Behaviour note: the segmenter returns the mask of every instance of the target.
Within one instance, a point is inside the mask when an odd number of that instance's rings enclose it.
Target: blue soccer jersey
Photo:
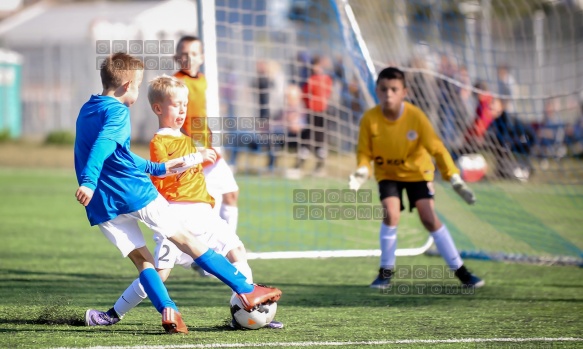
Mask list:
[[[97,95],[93,95],[81,108],[76,124],[76,135],[74,151],[75,168],[78,183],[94,190],[94,196],[86,208],[87,216],[92,226],[111,220],[119,215],[136,211],[144,207],[152,201],[159,195],[147,174],[160,175],[166,172],[165,165],[153,163],[134,154],[130,150],[130,141],[131,129],[129,108],[113,97]]]

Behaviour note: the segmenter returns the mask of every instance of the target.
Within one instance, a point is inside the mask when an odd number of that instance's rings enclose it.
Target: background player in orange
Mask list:
[[[434,189],[433,184],[435,167],[432,161],[433,156],[443,178],[450,181],[456,191],[469,204],[475,203],[475,196],[463,181],[450,155],[440,139],[435,133],[426,115],[417,107],[405,101],[407,93],[404,73],[398,69],[390,67],[380,72],[376,84],[376,93],[380,104],[365,112],[361,121],[357,150],[357,171],[350,176],[349,188],[357,191],[371,173],[371,162],[374,162],[374,176],[378,182],[380,197],[384,212],[384,216],[380,231],[380,242],[381,256],[379,274],[370,286],[374,288],[383,288],[389,286],[396,260],[396,234],[401,212],[404,208],[402,201],[402,191],[406,190],[411,210],[416,207],[422,223],[434,239],[437,249],[450,268],[465,286],[480,287],[484,285],[484,281],[473,275],[466,269],[447,228],[437,217],[434,206]]]
[[[170,76],[160,76],[150,82],[148,97],[153,111],[158,117],[160,128],[150,142],[150,157],[153,162],[165,162],[171,159],[184,159],[186,167],[174,171],[184,171],[174,176],[153,176],[152,181],[160,194],[170,203],[170,209],[188,231],[214,251],[228,258],[232,263],[246,278],[247,283],[253,284],[252,271],[247,262],[244,245],[236,234],[222,218],[213,210],[214,200],[207,190],[201,164],[205,161],[213,162],[216,156],[214,150],[208,148],[197,151],[190,138],[180,131],[186,116],[189,91],[183,82]],[[137,278],[124,292],[111,309],[106,312],[91,309],[87,311],[99,320],[86,324],[90,326],[106,326],[115,324],[128,312],[146,298],[146,293]],[[179,250],[170,240],[156,236],[155,264],[162,281],[166,281],[173,267],[177,264],[189,268],[194,262],[193,258]],[[267,327],[272,328],[283,328],[280,322],[272,321]]]
[[[174,76],[184,82],[189,90],[189,99],[186,117],[182,131],[196,142],[208,148],[212,148],[211,131],[207,121],[206,98],[207,81],[200,69],[204,61],[203,45],[200,39],[194,36],[183,36],[177,44],[175,58],[181,68]],[[237,205],[239,189],[232,171],[225,160],[218,153],[217,162],[213,163],[203,163],[203,170],[207,183],[208,192],[216,199],[215,210],[218,210],[221,217],[228,222],[232,229],[236,231],[238,219],[238,209]]]

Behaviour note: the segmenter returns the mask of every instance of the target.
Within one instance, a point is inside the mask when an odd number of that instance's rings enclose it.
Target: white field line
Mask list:
[[[331,346],[348,346],[352,345],[367,346],[392,345],[401,344],[445,344],[478,343],[512,343],[535,342],[583,342],[583,338],[565,337],[552,338],[542,337],[534,338],[463,338],[459,339],[427,340],[417,339],[403,340],[358,341],[336,342],[316,342],[312,341],[306,342],[282,342],[260,343],[222,343],[203,344],[151,346],[96,346],[88,347],[88,349],[190,349],[225,348],[249,348],[272,347],[308,347]],[[68,347],[60,347],[52,349],[73,349]]]

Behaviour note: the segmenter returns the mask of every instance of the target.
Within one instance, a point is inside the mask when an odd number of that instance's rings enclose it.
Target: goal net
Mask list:
[[[389,0],[236,1],[219,0],[200,3],[216,16],[202,32],[207,52],[205,69],[216,70],[217,80],[215,110],[219,121],[214,126],[226,158],[236,173],[240,189],[239,233],[250,251],[263,253],[258,257],[293,256],[347,256],[378,255],[378,233],[381,214],[375,182],[370,180],[359,195],[347,191],[347,176],[355,169],[355,147],[361,113],[376,104],[374,89],[376,73],[388,66],[395,66],[407,72],[408,100],[424,110],[478,197],[477,205],[469,207],[437,176],[437,209],[465,257],[560,263],[581,263],[583,244],[583,186],[583,85],[583,14],[581,1],[505,0],[460,1],[456,0]],[[431,242],[416,215],[404,211],[399,227],[399,254],[423,253]],[[316,72],[327,76],[331,93],[320,106],[303,104],[309,77]],[[207,46],[216,50],[216,55],[209,56]]]

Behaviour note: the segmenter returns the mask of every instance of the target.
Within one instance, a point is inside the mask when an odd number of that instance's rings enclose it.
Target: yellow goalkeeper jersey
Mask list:
[[[173,175],[161,178],[152,176],[151,178],[158,191],[170,202],[210,203],[214,208],[215,199],[207,192],[206,182],[201,163],[177,175]],[[191,139],[177,130],[168,129],[160,129],[150,142],[150,153],[151,161],[156,162],[165,162],[169,160],[181,157],[197,151]]]
[[[435,133],[433,128],[424,112],[408,102],[404,102],[403,114],[395,121],[390,121],[383,115],[379,105],[365,112],[361,121],[357,150],[357,167],[367,166],[371,174],[371,162],[374,161],[374,174],[377,181],[390,180],[406,182],[425,181],[433,181],[435,169],[431,156],[435,159],[439,170],[445,180],[449,180],[452,175],[459,172],[446,148],[441,140]]]

